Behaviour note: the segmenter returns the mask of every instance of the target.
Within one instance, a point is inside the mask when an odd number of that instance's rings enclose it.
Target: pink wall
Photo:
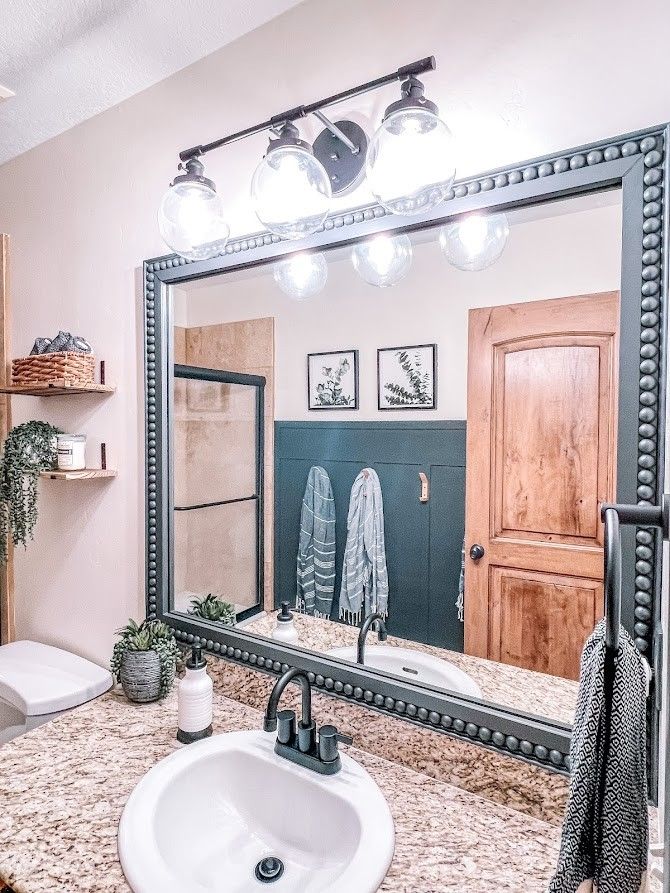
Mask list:
[[[172,175],[177,149],[210,139],[292,106],[366,79],[433,52],[441,68],[426,80],[463,148],[462,174],[670,119],[663,62],[670,35],[664,0],[650,0],[641,16],[631,18],[629,3],[594,0],[570,14],[551,5],[520,1],[513,8],[493,1],[464,4],[419,0],[411,4],[381,0],[342,0],[336,11],[323,0],[312,0],[139,95],[0,167],[0,230],[12,234],[13,352],[24,355],[36,335],[48,335],[63,327],[89,337],[119,391],[107,400],[14,400],[14,421],[44,418],[108,443],[110,463],[120,468],[117,480],[66,486],[52,481],[41,484],[41,515],[35,542],[16,561],[18,635],[57,644],[106,663],[116,627],[143,610],[144,560],[142,349],[137,272],[143,258],[163,251],[154,221],[159,198]],[[257,228],[247,203],[248,182],[266,141],[260,136],[220,152],[208,167],[231,206],[234,234]],[[394,89],[364,99],[346,109],[376,119],[395,93]],[[367,198],[364,191],[345,200],[352,205]]]

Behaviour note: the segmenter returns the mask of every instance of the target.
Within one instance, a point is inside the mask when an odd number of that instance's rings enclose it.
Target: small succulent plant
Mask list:
[[[120,681],[121,668],[124,656],[128,652],[143,652],[154,651],[159,655],[161,671],[160,688],[160,699],[164,698],[170,691],[174,680],[176,659],[179,653],[173,633],[166,624],[157,620],[145,620],[138,624],[131,618],[127,625],[116,632],[120,639],[114,646],[110,667],[112,673],[117,682]]]
[[[236,618],[236,614],[234,605],[224,601],[211,593],[206,596],[192,599],[189,614],[197,616],[209,621],[218,622],[230,625],[234,625]]]

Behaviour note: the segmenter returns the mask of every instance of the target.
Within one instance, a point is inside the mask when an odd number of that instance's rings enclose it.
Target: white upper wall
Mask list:
[[[36,335],[52,334],[62,326],[87,336],[107,364],[118,393],[106,399],[13,400],[13,422],[42,417],[107,442],[111,461],[120,471],[116,480],[68,485],[45,481],[40,484],[40,517],[34,543],[16,559],[17,634],[65,647],[103,663],[109,659],[115,630],[129,615],[142,616],[144,599],[143,392],[140,268],[142,259],[165,252],[156,228],[156,208],[175,171],[177,150],[242,128],[277,112],[377,76],[433,52],[440,68],[424,80],[463,148],[460,173],[488,168],[670,120],[666,64],[670,27],[666,0],[651,0],[634,15],[624,0],[597,0],[565,6],[533,2],[478,2],[341,0],[336,9],[324,0],[309,0],[252,33],[138,95],[0,167],[0,230],[12,234],[13,353],[26,354]],[[258,228],[248,204],[249,181],[266,142],[261,135],[215,153],[207,167],[231,209],[232,230],[237,234]],[[390,88],[337,110],[375,118],[398,92]],[[368,198],[364,188],[343,202],[354,205]],[[143,47],[152,53],[150,33]]]
[[[0,84],[13,90],[16,95],[0,106],[0,164],[118,103],[223,46],[295,5],[300,0],[225,0],[188,0],[188,15],[184,15],[184,0],[105,0],[101,3],[85,0],[23,0],[14,3],[4,0],[0,44]]]
[[[614,204],[567,213],[570,202],[544,206],[542,219],[518,221],[526,214],[510,214],[511,231],[503,256],[490,268],[476,273],[459,271],[450,266],[439,251],[437,228],[423,235],[414,248],[413,264],[406,278],[390,288],[378,289],[364,283],[351,266],[348,248],[326,254],[329,274],[325,290],[306,303],[296,303],[280,292],[273,279],[272,266],[263,266],[252,273],[220,275],[210,287],[203,283],[174,290],[175,325],[199,326],[271,316],[275,317],[275,418],[279,420],[397,420],[466,419],[468,310],[475,308],[620,289],[621,228],[620,194],[610,196]],[[437,410],[378,411],[377,405],[377,348],[437,343]],[[359,352],[359,409],[310,412],[307,408],[306,353],[357,348]],[[589,206],[588,198],[574,201],[577,207]]]

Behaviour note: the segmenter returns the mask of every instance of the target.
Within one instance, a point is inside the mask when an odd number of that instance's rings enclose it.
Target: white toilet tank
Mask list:
[[[25,732],[52,719],[57,715],[93,699],[111,688],[113,680],[110,672],[85,659],[58,648],[30,641],[21,641],[0,646],[0,745]]]

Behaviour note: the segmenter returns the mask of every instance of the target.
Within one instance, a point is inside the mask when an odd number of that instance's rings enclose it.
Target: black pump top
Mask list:
[[[202,653],[202,647],[199,645],[193,645],[191,656],[186,660],[185,665],[187,669],[195,670],[203,668],[208,664]]]
[[[277,613],[277,622],[289,622],[293,620],[293,615],[290,610],[290,603],[287,601],[283,601],[281,604],[281,610]]]

